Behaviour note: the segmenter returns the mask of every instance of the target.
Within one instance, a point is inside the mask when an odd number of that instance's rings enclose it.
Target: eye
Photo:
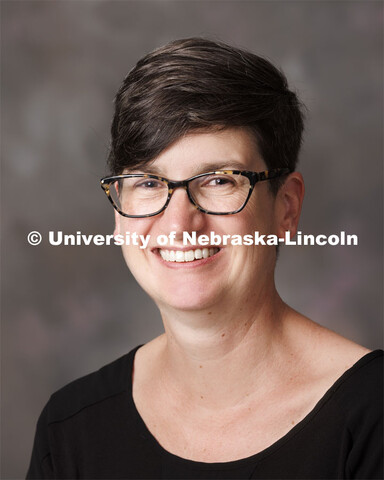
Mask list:
[[[205,178],[204,182],[202,184],[203,187],[217,187],[215,188],[222,187],[234,186],[236,185],[236,181],[232,176],[222,175],[213,175]]]
[[[150,189],[163,188],[165,187],[165,184],[159,180],[155,179],[145,179],[137,182],[134,186],[134,188]]]

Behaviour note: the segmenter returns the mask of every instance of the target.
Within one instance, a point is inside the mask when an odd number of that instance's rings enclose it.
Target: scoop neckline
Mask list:
[[[384,353],[380,348],[367,353],[356,362],[339,377],[329,388],[306,416],[285,434],[269,446],[259,452],[243,458],[226,462],[204,462],[187,459],[172,453],[165,449],[147,427],[137,408],[133,398],[132,383],[134,361],[136,353],[143,345],[139,345],[129,353],[128,374],[128,387],[127,391],[129,398],[130,407],[140,428],[162,456],[173,463],[182,464],[191,468],[201,470],[228,470],[243,467],[252,462],[259,461],[267,457],[275,452],[297,435],[320,411],[340,387],[353,373]]]

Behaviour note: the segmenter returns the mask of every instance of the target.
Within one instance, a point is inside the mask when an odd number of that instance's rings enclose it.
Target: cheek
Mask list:
[[[136,246],[131,246],[124,245],[122,248],[122,252],[127,266],[131,273],[144,290],[151,285],[152,274],[148,260],[147,255],[149,252]]]
[[[243,214],[241,219],[242,223],[246,226],[244,230],[248,233],[253,233],[254,231],[258,231],[262,234],[275,234],[275,227],[274,198],[271,193],[267,190],[266,185],[259,185],[264,188],[259,190],[254,190],[252,195],[245,209],[239,215]],[[257,188],[257,184],[255,188]]]
[[[124,244],[121,246],[123,255],[128,267],[136,277],[135,270],[145,270],[146,268],[145,264],[143,265],[146,256],[149,252],[150,247],[144,248],[140,248],[141,243],[139,235],[145,236],[150,235],[153,222],[152,218],[134,219],[127,218],[119,215],[120,218],[116,218],[115,234],[117,233],[124,236],[125,241],[126,239],[131,244]],[[135,241],[140,245],[134,245]]]
[[[131,233],[144,234],[148,234],[148,230],[152,228],[153,221],[153,217],[135,219],[124,217],[119,214],[117,214],[115,221],[115,231],[119,231],[117,232],[124,235],[128,232]]]
[[[226,229],[224,233],[235,235],[253,235],[256,230],[262,234],[267,234],[271,233],[272,225],[271,218],[266,214],[261,213],[255,209],[251,209],[242,212],[232,217],[228,217],[225,227],[220,229],[222,230]]]
[[[140,258],[140,253],[141,253],[138,247],[123,245],[122,248],[122,253],[127,265],[130,270],[134,269],[135,265],[139,262]]]

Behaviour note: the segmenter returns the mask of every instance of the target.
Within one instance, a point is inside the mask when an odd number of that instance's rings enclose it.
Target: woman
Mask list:
[[[273,283],[277,249],[274,245],[185,244],[183,235],[243,235],[252,234],[283,236],[296,234],[304,192],[303,177],[295,171],[303,127],[301,106],[282,73],[262,58],[227,45],[200,39],[186,39],[171,43],[143,58],[127,76],[117,95],[109,162],[112,176],[102,180],[102,186],[115,208],[116,224],[115,235],[133,231],[150,239],[147,248],[124,244],[123,253],[129,269],[159,307],[166,333],[104,368],[69,385],[53,395],[40,417],[28,478],[301,478],[382,478],[381,453],[381,405],[379,383],[382,351],[372,352],[316,324],[283,303]],[[160,235],[170,238],[168,245],[160,245],[157,240]]]

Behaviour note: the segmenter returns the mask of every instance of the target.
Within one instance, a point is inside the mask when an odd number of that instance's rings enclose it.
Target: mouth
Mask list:
[[[162,259],[167,262],[182,263],[187,263],[192,262],[203,259],[206,259],[213,256],[218,253],[220,249],[216,247],[212,248],[193,249],[185,251],[181,250],[177,250],[159,249],[159,253]]]

